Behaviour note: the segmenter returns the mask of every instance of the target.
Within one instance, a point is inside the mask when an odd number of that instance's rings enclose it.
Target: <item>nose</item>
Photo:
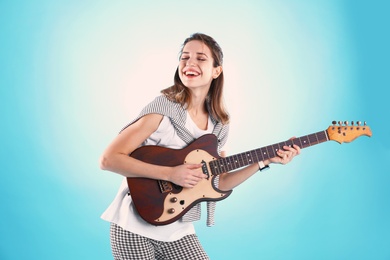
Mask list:
[[[194,59],[193,58],[189,58],[186,63],[187,68],[188,67],[191,67],[195,65]]]

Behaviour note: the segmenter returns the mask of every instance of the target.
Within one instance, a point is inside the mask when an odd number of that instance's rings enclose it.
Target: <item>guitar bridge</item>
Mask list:
[[[167,181],[159,180],[158,182],[161,193],[167,193],[172,191],[173,189],[172,183]]]

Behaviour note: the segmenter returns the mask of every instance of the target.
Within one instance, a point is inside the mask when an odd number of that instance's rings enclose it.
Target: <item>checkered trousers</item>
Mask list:
[[[128,260],[132,259],[147,260],[161,259],[170,260],[204,260],[209,259],[209,258],[199,242],[198,237],[194,234],[186,236],[179,240],[171,242],[164,242],[158,241],[141,236],[125,230],[111,222],[110,233],[111,248],[115,260]]]

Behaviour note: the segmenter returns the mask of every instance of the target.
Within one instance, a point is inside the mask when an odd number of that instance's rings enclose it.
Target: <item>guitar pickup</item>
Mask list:
[[[203,174],[207,175],[207,180],[208,180],[210,176],[209,173],[207,166],[207,164],[203,159],[201,163],[202,165],[202,170]]]

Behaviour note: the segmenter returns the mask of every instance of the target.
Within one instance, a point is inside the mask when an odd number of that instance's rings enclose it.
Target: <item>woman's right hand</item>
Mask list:
[[[201,171],[202,164],[184,164],[172,168],[172,171],[168,180],[180,186],[187,188],[192,188],[198,184],[202,179],[206,178],[206,175]]]

